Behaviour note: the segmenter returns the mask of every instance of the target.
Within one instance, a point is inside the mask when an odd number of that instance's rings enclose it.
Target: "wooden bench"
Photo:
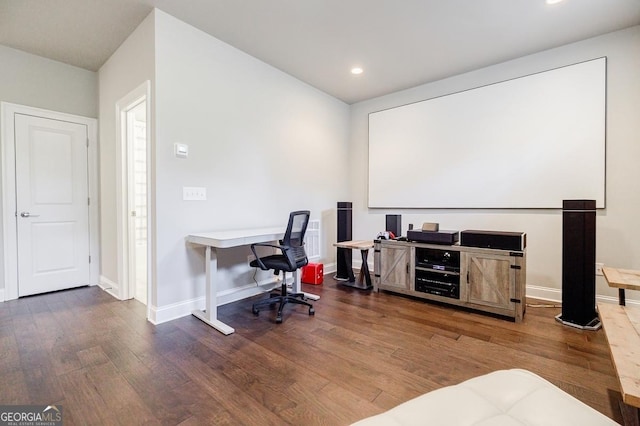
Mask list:
[[[640,309],[632,307],[602,303],[598,303],[598,311],[608,342],[612,361],[619,381],[622,398],[621,410],[626,424],[639,424],[640,402]]]

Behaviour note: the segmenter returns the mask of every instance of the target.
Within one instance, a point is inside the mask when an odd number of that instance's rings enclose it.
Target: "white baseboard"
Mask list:
[[[560,289],[550,288],[530,285],[526,285],[526,296],[533,298],[553,302],[560,303],[562,299],[561,291]]]
[[[205,309],[206,300],[203,295],[202,297],[195,298],[160,307],[151,307],[149,321],[156,325],[179,318],[190,315],[193,310],[201,309]],[[219,306],[234,302],[258,295],[270,290],[277,283],[277,279],[270,279],[259,282],[257,285],[253,283],[218,292],[217,301]],[[324,273],[329,274],[336,271],[336,263],[323,264]]]
[[[560,289],[529,285],[526,287],[527,297],[558,303],[562,303],[562,293]],[[605,303],[616,304],[620,303],[618,297],[603,295],[596,295],[596,303],[600,302]],[[626,305],[631,306],[640,306],[640,300],[630,299],[626,299]]]
[[[116,298],[119,299],[119,285],[116,283],[112,281],[101,275],[99,278],[99,281],[98,286],[103,290],[111,295]]]
[[[334,261],[334,263],[328,263],[323,264],[323,272],[326,276],[326,274],[335,273],[337,270],[337,265]]]
[[[204,296],[200,298],[191,299],[160,307],[151,306],[149,310],[150,314],[149,321],[155,325],[159,324],[179,318],[190,315],[193,310],[199,309],[203,309],[205,302]]]
[[[205,309],[206,299],[203,295],[202,297],[195,298],[160,307],[150,307],[150,314],[149,321],[155,324],[159,324],[179,318],[190,315],[193,310],[201,310]],[[217,297],[218,306],[223,305],[258,295],[270,290],[277,282],[274,278],[259,282],[258,286],[255,283],[218,292]]]
[[[159,324],[190,315],[193,310],[204,309],[206,303],[205,296],[195,298],[159,307],[151,306],[149,310],[149,321],[154,324]],[[251,284],[222,291],[218,293],[218,306],[223,305],[264,293],[278,282],[274,279],[269,279],[257,284]],[[529,297],[561,304],[562,296],[560,289],[530,285],[525,288]],[[101,276],[99,286],[104,290],[117,298],[118,290],[117,284]],[[617,304],[619,298],[610,296],[596,295],[597,302]],[[326,275],[335,273],[337,269],[337,263],[324,263],[323,268]],[[626,299],[627,305],[640,306],[640,301],[632,299]],[[353,267],[358,270],[361,266],[361,261],[353,259]],[[4,289],[0,289],[0,301],[4,301]],[[373,271],[373,264],[368,267]]]
[[[4,302],[5,300],[5,289],[3,288],[1,289],[0,290],[0,302]]]

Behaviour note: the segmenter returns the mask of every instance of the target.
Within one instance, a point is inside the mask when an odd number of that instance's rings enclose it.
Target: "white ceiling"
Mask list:
[[[0,44],[94,71],[98,69],[154,7],[158,8],[299,79],[348,103],[360,101],[594,36],[640,24],[640,0],[567,0],[555,5],[547,5],[543,0],[122,0],[0,0]],[[364,67],[364,73],[354,77],[349,71],[355,64]]]

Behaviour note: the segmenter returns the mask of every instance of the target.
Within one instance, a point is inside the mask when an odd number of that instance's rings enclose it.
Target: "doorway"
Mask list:
[[[150,93],[150,82],[145,82],[116,103],[117,115],[117,126],[119,138],[117,146],[118,167],[116,187],[118,188],[117,201],[119,214],[117,218],[118,262],[118,278],[119,284],[116,296],[122,300],[134,299],[147,306],[147,318],[150,318],[150,311],[152,296],[150,289],[152,288],[151,263],[150,202],[150,129],[149,125],[150,107],[149,101]]]

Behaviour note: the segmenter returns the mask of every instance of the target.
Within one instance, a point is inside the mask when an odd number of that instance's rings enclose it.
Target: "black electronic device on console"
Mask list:
[[[441,249],[436,249],[420,247],[416,247],[415,252],[415,290],[421,292],[451,298],[460,299],[460,252]]]
[[[484,231],[486,230],[465,230],[460,233],[460,245],[474,247],[498,249],[504,250],[523,251],[526,247],[526,233],[522,232]]]
[[[407,239],[410,241],[435,244],[441,244],[452,245],[459,241],[459,232],[450,230],[431,231],[427,231],[419,230],[413,229],[415,230],[407,230]]]

